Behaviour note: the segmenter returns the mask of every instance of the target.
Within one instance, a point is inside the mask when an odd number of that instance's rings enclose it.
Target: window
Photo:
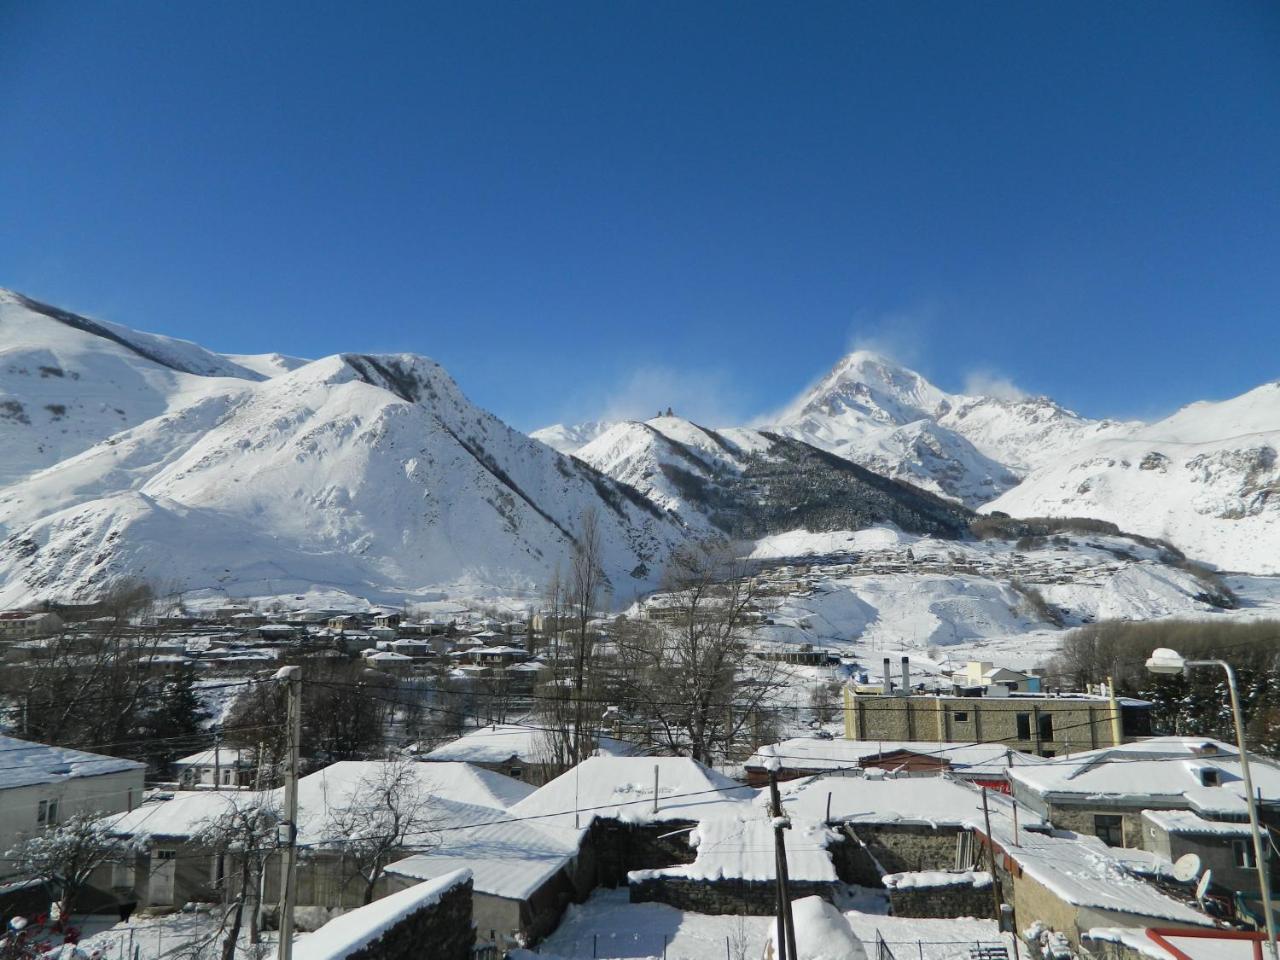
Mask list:
[[[954,711],[953,718],[955,722],[968,722],[968,715],[967,711]]]
[[[1118,815],[1096,814],[1094,818],[1094,832],[1096,836],[1109,846],[1124,847],[1123,823],[1122,817]]]
[[[135,883],[135,866],[132,860],[112,864],[112,886],[119,888],[132,888]]]
[[[160,861],[172,861],[176,859],[176,850],[170,849],[159,849],[155,851],[156,858]]]
[[[231,778],[232,772],[229,770],[223,770],[222,773],[222,784],[227,785],[231,783]]]
[[[1199,769],[1201,784],[1207,787],[1218,786],[1220,782],[1219,771],[1217,768],[1207,767],[1203,767]]]
[[[58,823],[58,799],[50,799],[38,801],[37,821],[39,825],[50,825]]]
[[[1018,740],[1031,740],[1031,717],[1029,713],[1019,713],[1016,715],[1017,733]]]
[[[1054,740],[1053,718],[1052,714],[1041,714],[1038,717],[1039,739],[1044,740]]]
[[[1056,750],[1042,750],[1040,755],[1046,758],[1054,758],[1057,754]]]
[[[1243,840],[1235,840],[1232,844],[1234,861],[1237,867],[1246,868],[1254,868],[1254,852],[1250,843]]]

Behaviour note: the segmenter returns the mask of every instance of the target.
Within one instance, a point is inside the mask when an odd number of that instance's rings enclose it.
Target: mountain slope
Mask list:
[[[138,412],[128,419],[93,418],[59,461],[0,490],[0,603],[92,596],[116,576],[143,575],[184,591],[217,587],[239,594],[296,590],[320,583],[372,597],[447,587],[475,592],[533,592],[568,551],[588,508],[598,512],[608,577],[624,595],[654,583],[669,552],[687,536],[683,524],[629,488],[526,437],[470,404],[439,365],[420,356],[329,356],[268,379],[221,357],[208,368],[219,372],[244,369],[245,377],[199,375],[130,349],[145,337],[126,332],[117,340],[61,322],[26,339],[29,356],[39,333],[56,340],[69,330],[95,339],[75,342],[77,370],[109,371]],[[6,305],[6,346],[13,326],[46,316],[11,298]]]
[[[816,531],[855,529],[877,523],[892,523],[905,530],[955,537],[967,531],[969,511],[906,484],[888,479],[794,438],[743,428],[714,431],[678,417],[664,416],[646,422],[622,421],[577,452],[578,458],[639,490],[664,509],[677,513],[692,531],[749,539],[800,528]]]
[[[1280,393],[1280,381],[1219,403],[1198,402],[1159,422],[1134,429],[1125,436],[1100,438],[1032,472],[1021,485],[984,507],[1016,515],[1089,516],[1112,521],[1132,532],[1168,539],[1192,557],[1226,568],[1280,574]]]
[[[77,316],[9,291],[0,290],[0,450],[0,487],[74,455],[124,429],[183,406],[208,393],[229,390],[262,379],[261,375],[188,342],[146,334]]]

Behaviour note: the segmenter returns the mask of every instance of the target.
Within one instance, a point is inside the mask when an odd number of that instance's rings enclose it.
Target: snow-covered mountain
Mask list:
[[[1280,398],[1280,382],[1272,382],[1227,401],[1194,403],[1165,419],[1118,436],[1099,438],[1038,467],[1019,485],[986,507],[1015,515],[1088,516],[1112,521],[1132,532],[1168,539],[1196,558],[1224,568],[1280,574]]]
[[[1085,419],[1046,398],[1003,398],[945,393],[919,374],[873,352],[862,350],[847,355],[823,378],[772,419],[775,428],[889,476],[905,480],[974,507],[1012,489],[1029,469],[1094,437],[1128,430],[1131,425]]]
[[[533,431],[529,436],[565,454],[575,453],[611,428],[617,421],[596,420],[574,425],[556,424]]]
[[[0,297],[0,438],[7,453],[0,496],[0,605],[44,597],[92,596],[116,577],[138,574],[181,590],[220,587],[234,594],[286,592],[323,584],[370,597],[452,586],[472,592],[529,593],[564,558],[588,508],[598,513],[608,576],[625,595],[654,583],[669,552],[688,537],[681,521],[627,487],[515,431],[469,402],[441,367],[423,357],[342,355],[306,362],[282,358],[226,358],[189,344],[98,323],[5,292]]]
[[[900,480],[964,505],[1024,516],[1078,516],[1109,520],[1127,531],[1168,539],[1192,558],[1230,569],[1280,572],[1280,502],[1276,456],[1280,434],[1280,389],[1273,383],[1226,402],[1194,404],[1169,419],[1154,424],[1086,419],[1046,397],[973,396],[945,392],[917,373],[869,350],[848,354],[813,386],[755,431],[676,426],[676,417],[617,424],[601,433],[598,423],[580,433],[596,438],[576,449],[577,455],[599,469],[634,486],[695,525],[705,520],[705,507],[690,508],[689,484],[679,476],[688,469],[705,481],[711,470],[741,470],[743,465],[697,432],[729,440],[758,454],[765,437],[784,436],[827,451],[886,477]],[[574,428],[552,427],[556,438],[579,437]]]
[[[968,510],[912,486],[876,474],[797,439],[746,428],[713,430],[674,415],[619,423],[576,452],[576,457],[640,491],[664,509],[678,514],[693,532],[747,539],[799,528],[818,531],[855,529],[888,521],[902,529],[954,537],[966,534],[970,517]]]

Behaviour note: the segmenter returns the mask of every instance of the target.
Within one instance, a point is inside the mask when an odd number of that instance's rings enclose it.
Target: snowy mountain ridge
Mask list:
[[[627,487],[513,430],[470,403],[438,364],[423,357],[344,354],[309,362],[265,361],[281,370],[273,377],[194,346],[100,324],[8,294],[0,301],[0,438],[14,454],[0,488],[0,606],[46,597],[71,600],[92,595],[118,576],[144,576],[177,591],[216,588],[241,595],[305,590],[317,583],[364,596],[419,594],[446,589],[530,596],[570,550],[588,509],[598,514],[607,575],[623,596],[653,585],[669,553],[688,537],[683,523]]]
[[[841,359],[829,372],[756,431],[790,437],[966,506],[1025,516],[1084,516],[1111,521],[1130,532],[1170,540],[1192,557],[1219,567],[1265,573],[1280,571],[1280,391],[1269,384],[1222,403],[1198,402],[1157,423],[1087,419],[1046,397],[972,396],[945,392],[917,373],[871,351],[856,351]],[[593,424],[593,440],[575,448],[578,455],[605,472],[633,483],[661,503],[680,509],[676,494],[656,480],[657,451],[624,453],[616,427],[602,433]],[[574,436],[573,428],[556,427],[558,437]]]

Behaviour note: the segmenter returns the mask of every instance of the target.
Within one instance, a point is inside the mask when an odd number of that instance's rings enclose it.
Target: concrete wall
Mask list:
[[[36,833],[43,829],[38,820],[39,801],[54,799],[58,801],[58,820],[65,820],[73,814],[98,812],[104,815],[126,811],[141,802],[143,792],[144,768],[89,777],[75,777],[59,783],[33,785],[0,790],[0,849],[9,850],[24,836]],[[12,873],[11,865],[7,865],[0,873]]]

